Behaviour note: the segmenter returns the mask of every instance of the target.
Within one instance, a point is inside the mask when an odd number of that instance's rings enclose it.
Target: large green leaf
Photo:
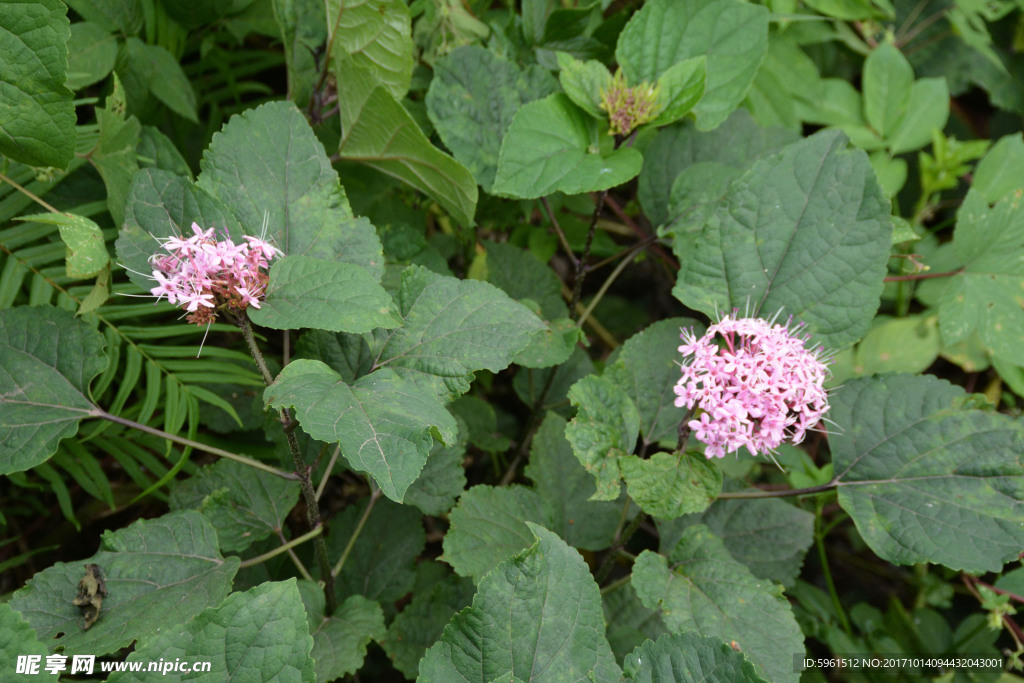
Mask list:
[[[413,589],[415,560],[422,552],[426,542],[420,512],[409,506],[396,504],[388,500],[380,500],[374,506],[356,540],[336,581],[337,590],[341,596],[358,595],[384,603],[393,602]],[[367,499],[363,498],[359,504],[347,507],[331,526],[331,533],[328,539],[328,556],[336,562],[352,537],[367,506]]]
[[[420,665],[418,680],[423,683],[461,681],[487,683],[501,676],[512,676],[524,681],[571,681],[588,680],[597,683],[621,681],[621,673],[605,637],[600,594],[582,557],[553,533],[535,524],[528,526],[537,540],[530,548],[499,565],[480,582],[472,605],[455,616],[445,629],[440,640],[428,650]]]
[[[228,206],[249,235],[258,235],[266,213],[269,224],[268,234],[277,247],[290,256],[300,255],[361,265],[378,280],[383,272],[382,248],[371,225],[363,219],[355,220],[345,194],[321,144],[298,109],[290,102],[272,102],[234,116],[213,139],[201,162],[202,171],[197,184]]]
[[[406,492],[404,503],[419,508],[424,514],[436,516],[446,515],[465,488],[467,481],[463,462],[466,450],[468,427],[456,416],[458,427],[458,436],[456,442],[451,445],[435,443],[419,476]]]
[[[265,582],[243,593],[233,593],[218,606],[205,610],[184,626],[176,628],[165,626],[142,638],[126,661],[132,662],[174,662],[179,658],[187,662],[203,661],[211,663],[210,676],[223,681],[314,681],[313,639],[309,633],[305,610],[294,578],[281,582]],[[151,673],[116,673],[109,676],[111,681],[153,680]]]
[[[971,572],[999,571],[1005,563],[1015,559],[1024,543],[1024,431],[1020,423],[1004,415],[973,408],[978,403],[961,389],[935,377],[900,374],[852,380],[833,395],[830,416],[841,431],[830,436],[841,506],[851,515],[863,539],[882,558],[898,564],[936,563]]]
[[[862,80],[864,103],[864,111],[867,121],[881,137],[886,138],[891,135],[907,112],[914,75],[912,67],[899,50],[892,43],[886,42],[872,50],[865,61]]]
[[[484,190],[490,192],[494,181],[502,141],[516,113],[525,104],[548,95],[557,90],[557,83],[546,70],[537,65],[531,65],[525,70],[479,46],[461,46],[436,62],[426,101],[428,115],[445,145],[473,175]]]
[[[689,58],[706,55],[707,78],[705,94],[696,107],[697,125],[702,130],[710,130],[721,124],[740,103],[748,90],[767,51],[769,13],[765,8],[737,0],[651,0],[635,13],[620,35],[615,55],[630,83],[654,82],[673,65]]]
[[[661,225],[676,217],[670,210],[673,186],[682,173],[693,169],[695,184],[705,188],[708,181],[706,167],[702,170],[696,166],[710,162],[730,170],[728,180],[737,177],[759,157],[779,150],[786,145],[799,139],[797,134],[782,128],[763,128],[757,124],[746,109],[737,109],[715,131],[701,132],[691,121],[663,128],[644,154],[644,164],[638,180],[638,196],[646,214],[654,224]]]
[[[326,7],[330,50],[347,52],[353,65],[365,70],[397,100],[404,97],[409,88],[414,63],[411,19],[408,6],[404,0],[327,0]]]
[[[59,0],[5,0],[0,11],[0,153],[28,165],[66,168],[73,158],[76,138],[73,93],[65,85],[68,56],[67,43],[71,34],[67,17],[67,6]]]
[[[639,427],[639,417],[636,406],[625,392],[610,380],[592,375],[584,378],[572,386],[568,393],[568,397],[572,404],[578,408],[578,413],[566,428],[565,435],[583,467],[596,478],[596,489],[592,500],[616,500],[620,491],[620,457],[632,453],[637,439]]]
[[[0,475],[23,471],[46,461],[56,450],[60,440],[76,433],[80,420],[95,414],[96,410],[87,397],[89,382],[107,366],[103,336],[67,311],[49,307],[19,307],[0,311],[0,447]]]
[[[416,480],[426,460],[435,436],[446,444],[455,443],[456,425],[451,416],[430,392],[388,370],[379,370],[358,380],[350,386],[342,381],[341,377],[322,362],[310,360],[298,360],[290,363],[264,393],[264,400],[269,407],[294,407],[300,424],[311,437],[330,443],[340,442],[342,455],[353,468],[371,474],[388,497],[400,502],[409,486]]]
[[[443,540],[444,553],[442,559],[450,564],[458,575],[471,577],[478,582],[500,562],[530,545],[532,538],[527,522],[548,523],[549,515],[542,497],[533,491],[517,485],[506,487],[493,487],[486,485],[477,485],[466,491],[452,510],[449,519],[451,525]]]
[[[344,600],[330,617],[325,616],[325,599],[323,590],[315,583],[301,580],[298,584],[306,610],[313,638],[312,657],[318,683],[326,683],[355,672],[362,667],[369,641],[382,639],[385,632],[383,612],[379,604],[360,595],[351,595]]]
[[[954,344],[977,332],[988,349],[998,356],[1017,365],[1024,365],[1024,264],[1024,214],[1020,210],[1020,193],[1007,194],[991,208],[979,192],[971,191],[961,206],[953,239],[954,251],[959,262],[964,263],[963,272],[949,278],[939,303],[939,330],[946,346]]]
[[[235,552],[243,550],[274,533],[281,533],[285,526],[285,521],[298,500],[299,492],[298,484],[231,460],[222,459],[204,468],[190,478],[176,483],[170,497],[170,509],[198,509],[217,530],[220,549],[224,552]]]
[[[515,115],[502,143],[493,190],[495,194],[519,198],[537,198],[559,191],[570,194],[609,189],[632,179],[639,173],[643,159],[639,152],[630,146],[611,151],[608,135],[598,129],[598,122],[581,110],[565,94],[559,93],[522,106]]]
[[[336,53],[334,70],[338,80],[339,113],[343,127],[338,151],[342,158],[360,162],[405,182],[433,198],[459,223],[472,225],[478,196],[477,184],[471,173],[457,161],[432,145],[412,117],[387,89],[379,84],[369,72],[353,63],[347,55]]]
[[[79,279],[95,276],[109,264],[109,257],[101,229],[95,222],[84,216],[65,213],[48,213],[18,216],[18,220],[32,221],[57,225],[62,241],[67,245],[66,270],[68,277]]]
[[[143,26],[144,16],[140,0],[67,0],[66,4],[86,20],[98,24],[111,33],[120,32],[130,36],[135,33]]]
[[[162,46],[147,44],[134,37],[129,37],[126,41],[126,46],[133,68],[149,79],[147,85],[151,94],[177,114],[190,121],[198,122],[196,110],[197,106],[196,97],[190,81],[184,72],[177,58]]]
[[[468,579],[448,576],[444,581],[437,583],[427,592],[415,592],[411,601],[389,626],[381,644],[396,668],[412,681],[416,678],[419,662],[427,649],[441,637],[444,628],[456,613],[470,604],[475,591],[473,582]]]
[[[799,681],[799,674],[793,671],[793,654],[804,651],[803,636],[788,603],[778,588],[753,576],[747,568],[732,558],[721,540],[701,524],[686,530],[668,557],[645,550],[638,557],[633,568],[632,583],[644,605],[661,608],[663,619],[673,632],[693,631],[730,642],[734,641],[763,676],[778,683]]]
[[[468,390],[475,371],[482,369],[498,372],[507,367],[516,353],[526,347],[534,336],[545,328],[543,322],[528,309],[488,283],[439,275],[419,266],[411,266],[402,273],[401,285],[396,297],[403,326],[388,332],[377,332],[374,344],[376,367],[388,367],[407,379],[434,392],[447,403]]]
[[[814,515],[780,499],[763,499],[741,500],[716,500],[703,514],[688,515],[668,523],[659,524],[660,548],[663,553],[675,547],[686,528],[698,524],[705,525],[722,540],[733,558],[747,566],[756,577],[781,583],[788,587],[794,585],[802,567],[805,555],[813,540]]]
[[[642,604],[631,584],[626,584],[602,595],[608,641],[620,662],[633,650],[648,640],[654,640],[669,632],[662,619],[660,609],[647,607]]]
[[[219,605],[228,594],[239,563],[236,557],[223,558],[217,548],[217,532],[202,515],[194,511],[178,511],[150,520],[140,520],[123,529],[104,533],[98,554],[81,562],[57,564],[38,573],[11,598],[10,605],[25,616],[42,639],[53,647],[62,647],[65,654],[106,654],[126,647],[136,640],[159,631],[167,631],[188,622],[205,609]],[[86,563],[98,563],[105,578],[107,592],[97,622],[87,630],[81,628],[82,614],[72,603]]]
[[[97,24],[86,21],[74,23],[70,26],[71,34],[67,46],[68,52],[74,56],[74,61],[68,67],[66,85],[69,89],[75,90],[97,82],[106,77],[113,69],[117,55],[117,46],[116,37],[103,27]]]
[[[837,131],[824,131],[787,147],[782,153],[756,162],[731,188],[704,231],[695,251],[679,255],[686,263],[672,294],[689,306],[710,315],[735,308],[768,318],[779,310],[807,323],[817,342],[838,349],[859,339],[867,330],[878,307],[891,244],[890,205],[883,194],[865,153],[846,149],[846,137]]]
[[[318,76],[316,52],[326,39],[328,32],[323,2],[317,0],[272,0],[274,17],[280,30],[284,49],[288,76],[288,99],[304,107],[310,101]]]
[[[107,192],[107,206],[116,227],[122,226],[126,201],[134,175],[139,169],[136,153],[142,126],[134,116],[126,116],[126,97],[119,78],[115,73],[113,91],[107,97],[105,106],[95,110],[100,133],[96,146],[90,153],[90,160],[103,179]]]
[[[658,452],[646,459],[631,455],[621,458],[619,464],[629,494],[644,511],[658,519],[672,519],[684,514],[700,512],[706,509],[720,493],[722,485],[722,472],[700,453],[693,452],[677,453]]]
[[[27,620],[19,613],[13,610],[8,603],[0,603],[0,656],[7,662],[17,662],[17,656],[39,656],[42,670],[42,658],[49,654],[49,649],[46,645],[39,641],[35,632]]]
[[[364,268],[350,263],[342,263],[302,256],[288,256],[273,263],[264,301],[259,308],[250,307],[247,312],[251,320],[259,325],[276,329],[312,328],[338,332],[364,333],[379,327],[388,328],[396,327],[400,323],[394,303],[389,295]]]
[[[596,489],[595,479],[587,472],[575,456],[572,447],[565,436],[566,419],[550,411],[532,438],[529,462],[524,469],[524,474],[534,482],[534,489],[540,496],[549,512],[548,526],[574,547],[595,551],[610,547],[621,516],[622,504],[617,501],[590,501]]]
[[[754,667],[743,655],[718,638],[708,637],[696,632],[689,631],[681,634],[667,634],[654,641],[646,641],[626,657],[623,665],[625,680],[640,683],[670,682],[675,683],[703,683],[707,681],[719,681],[733,683],[767,683],[756,671]]]
[[[1016,190],[1024,190],[1024,138],[1018,133],[1005,136],[993,145],[977,165],[972,178],[971,188],[980,193],[990,203],[994,204],[1010,192]]]
[[[682,329],[693,329],[697,335],[703,334],[703,325],[689,318],[673,318],[656,322],[626,341],[614,363],[607,367],[603,376],[616,384],[628,394],[638,409],[640,420],[640,434],[644,444],[652,444],[664,439],[675,439],[680,423],[685,415],[685,411],[675,406],[676,393],[673,388],[680,377],[678,348],[681,342],[680,335]]]
[[[237,243],[243,242],[244,229],[228,208],[219,200],[185,178],[164,170],[150,168],[141,170],[134,176],[125,206],[125,219],[115,246],[119,263],[125,267],[128,277],[134,284],[148,289],[156,284],[148,275],[153,269],[148,259],[153,253],[164,252],[159,239],[170,236],[191,236],[193,221],[204,228],[216,227],[218,232],[227,234]]]
[[[515,300],[529,299],[537,303],[545,320],[553,320],[568,316],[568,308],[562,297],[560,281],[554,271],[529,251],[510,244],[483,239],[482,243],[486,251],[486,259],[487,281],[503,290]]]

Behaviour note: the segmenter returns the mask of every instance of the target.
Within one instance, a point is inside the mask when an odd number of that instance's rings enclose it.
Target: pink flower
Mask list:
[[[705,457],[722,457],[745,446],[753,455],[771,453],[786,439],[799,444],[808,431],[816,426],[828,410],[828,397],[823,385],[829,374],[820,349],[805,349],[806,336],[799,336],[802,324],[790,328],[755,318],[735,318],[727,315],[698,340],[692,331],[683,331],[681,337],[685,343],[678,350],[686,356],[681,376],[675,387],[675,406],[701,410],[699,419],[688,422],[696,438],[706,445]]]

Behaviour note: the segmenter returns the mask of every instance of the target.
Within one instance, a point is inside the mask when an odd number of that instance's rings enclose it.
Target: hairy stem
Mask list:
[[[311,481],[310,467],[305,463],[294,431],[284,430],[296,470],[306,507],[307,519],[310,530],[316,530],[322,526],[317,496]],[[332,614],[336,608],[337,602],[325,542],[322,535],[317,535],[314,542],[315,555],[319,566],[326,600],[326,615]],[[260,372],[268,386],[274,381],[269,371],[263,356],[257,344],[247,317],[244,312],[236,320]],[[291,423],[291,415],[287,409],[282,409],[280,415],[281,423],[285,425]]]
[[[318,527],[272,550],[255,557],[242,561],[238,567],[243,568],[254,566],[288,551],[293,548],[301,544],[322,534],[322,527]]]

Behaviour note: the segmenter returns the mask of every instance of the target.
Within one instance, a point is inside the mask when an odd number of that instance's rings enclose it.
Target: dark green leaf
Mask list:
[[[218,606],[205,610],[184,626],[156,628],[140,640],[135,650],[128,658],[128,662],[172,662],[180,658],[186,661],[205,661],[211,664],[211,677],[220,676],[221,680],[260,681],[314,681],[313,638],[309,635],[306,613],[294,578],[281,582],[266,582],[243,593],[233,593]],[[153,676],[145,673],[129,674],[113,673],[109,681],[152,680]]]
[[[630,652],[648,640],[653,640],[669,632],[661,617],[660,609],[644,607],[630,583],[626,584],[602,595],[608,639],[618,661],[622,661]]]
[[[971,188],[980,193],[988,203],[993,204],[1013,190],[1024,190],[1024,140],[1019,133],[1002,137],[987,153],[978,164],[972,178]]]
[[[27,620],[19,613],[13,610],[8,603],[0,603],[0,657],[9,662],[17,662],[18,656],[28,656],[35,655],[43,658],[50,653],[49,648],[39,641],[35,632]]]
[[[205,609],[218,606],[230,590],[239,562],[235,557],[223,558],[217,548],[217,533],[208,521],[196,511],[179,511],[151,520],[140,520],[123,529],[104,533],[99,553],[88,559],[71,564],[59,563],[38,573],[11,598],[10,605],[25,616],[41,638],[53,647],[63,647],[65,654],[103,654],[115,652],[136,640],[160,631],[168,631],[188,622]],[[98,563],[105,578],[107,592],[97,621],[88,631],[81,628],[82,613],[72,604],[85,563]]]
[[[288,256],[273,263],[264,301],[259,308],[251,307],[247,311],[251,320],[259,325],[276,329],[314,328],[336,332],[365,333],[379,327],[392,328],[401,324],[394,303],[389,295],[365,269],[354,264],[329,261],[303,256]]]
[[[804,651],[803,636],[788,603],[777,587],[755,578],[746,567],[731,558],[723,543],[702,524],[687,529],[668,557],[645,550],[638,557],[633,568],[632,583],[644,605],[661,608],[663,619],[673,632],[696,631],[707,636],[735,642],[759,672],[770,680],[782,683],[799,681],[799,674],[793,671],[793,654]]]
[[[420,664],[418,681],[444,683],[460,680],[488,683],[501,676],[512,676],[525,681],[542,679],[617,683],[622,677],[605,636],[600,594],[582,557],[551,532],[532,523],[528,528],[537,539],[530,548],[501,564],[480,582],[472,606],[463,610],[446,626],[439,642],[429,649]]]
[[[683,302],[710,315],[735,308],[768,318],[780,310],[806,323],[816,340],[827,347],[840,348],[859,339],[867,330],[878,306],[890,249],[892,226],[889,207],[864,152],[846,149],[846,137],[835,131],[824,131],[787,147],[781,154],[758,161],[731,188],[704,231],[695,252],[678,255],[686,261],[673,293]]]
[[[325,6],[327,15],[330,49],[347,52],[353,66],[366,71],[397,100],[403,98],[409,88],[413,65],[413,52],[412,29],[408,6],[404,0],[327,0]]]
[[[180,152],[171,140],[158,129],[152,126],[143,126],[139,138],[135,151],[138,164],[140,168],[156,168],[166,170],[180,176],[191,178],[193,173]]]
[[[73,93],[65,85],[68,56],[67,43],[71,34],[67,17],[67,6],[59,0],[7,0],[0,18],[0,153],[27,165],[67,168],[74,155],[76,138]]]
[[[865,61],[863,75],[864,110],[867,121],[882,138],[889,138],[907,113],[914,76],[913,69],[899,50],[892,43],[886,42],[872,50]]]
[[[67,0],[67,4],[87,21],[95,23],[101,26],[109,32],[121,32],[127,35],[135,34],[142,26],[144,19],[142,6],[139,0]]]
[[[609,137],[599,131],[597,122],[582,111],[564,94],[559,93],[522,106],[516,114],[502,144],[493,190],[495,194],[527,199],[540,197],[559,191],[570,194],[609,189],[628,181],[638,174],[643,161],[642,155],[630,146],[611,151],[602,151],[600,137]]]
[[[65,310],[48,307],[19,307],[0,311],[0,447],[0,475],[26,470],[44,462],[55,452],[60,439],[76,434],[79,421],[94,414],[96,410],[87,397],[89,382],[107,366],[103,336]]]
[[[349,387],[335,372],[319,361],[298,360],[290,363],[264,392],[264,400],[269,407],[296,407],[296,416],[305,431],[314,438],[330,443],[340,442],[342,455],[353,468],[370,474],[389,498],[401,502],[406,490],[417,478],[433,445],[434,436],[448,445],[456,441],[456,425],[452,417],[429,391],[403,379],[391,370],[379,370],[358,380]]]
[[[578,408],[578,413],[566,428],[565,435],[583,467],[596,478],[596,490],[592,500],[615,500],[620,496],[620,457],[632,453],[638,435],[639,417],[636,407],[626,393],[610,380],[595,376],[588,376],[574,384],[567,394],[572,404]]]
[[[273,13],[281,33],[288,73],[288,99],[304,107],[309,102],[318,77],[318,71],[315,53],[327,38],[328,31],[323,3],[318,0],[273,0]]]
[[[458,439],[451,447],[440,443],[435,443],[419,476],[406,492],[404,503],[419,508],[424,514],[437,516],[446,515],[464,490],[467,482],[463,461],[466,449],[466,435],[469,428],[456,416],[458,427]]]
[[[187,480],[179,481],[173,488],[170,499],[170,509],[198,509],[217,530],[220,549],[224,552],[239,552],[274,533],[282,533],[288,515],[298,501],[299,485],[231,460],[222,459],[204,468]]]
[[[446,147],[473,175],[486,192],[491,190],[497,167],[501,143],[516,113],[524,104],[549,95],[557,89],[556,83],[547,71],[536,65],[531,65],[524,72],[515,65],[478,46],[461,46],[436,62],[426,101],[428,114]]]
[[[73,55],[73,60],[70,62],[65,85],[73,91],[102,80],[113,70],[117,55],[117,44],[115,36],[102,26],[87,21],[74,23],[70,27],[71,35],[67,45],[69,54]]]
[[[973,409],[974,399],[958,387],[929,376],[889,375],[851,380],[832,397],[830,416],[840,431],[829,436],[838,484],[840,505],[852,516],[863,539],[882,558],[898,564],[936,563],[971,572],[999,571],[1004,564],[1016,558],[1024,542],[1024,430],[1019,423],[1004,415]]]
[[[659,452],[646,459],[631,455],[620,459],[620,466],[629,494],[642,510],[656,518],[668,520],[686,514],[703,511],[716,499],[722,488],[722,472],[699,453],[687,452],[682,454]]]
[[[625,680],[640,683],[670,682],[677,683],[702,683],[706,681],[728,681],[732,683],[767,683],[755,670],[753,666],[743,655],[718,638],[707,637],[691,630],[685,633],[665,635],[654,641],[647,641],[627,656],[623,664]]]
[[[325,617],[325,599],[323,591],[317,584],[302,580],[298,585],[305,604],[313,638],[312,658],[314,662],[317,683],[326,683],[355,672],[362,667],[369,641],[382,639],[385,633],[383,612],[379,604],[360,595],[352,595],[345,599],[330,617]]]

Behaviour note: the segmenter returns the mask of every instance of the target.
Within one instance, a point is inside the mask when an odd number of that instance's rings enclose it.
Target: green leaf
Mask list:
[[[443,560],[452,566],[458,575],[472,577],[477,583],[492,569],[502,561],[530,545],[532,538],[527,522],[548,523],[550,515],[541,496],[533,491],[517,485],[502,487],[478,485],[465,491],[449,515],[450,527],[443,540]]]
[[[8,603],[0,603],[0,656],[5,661],[10,663],[9,668],[14,666],[18,656],[35,655],[45,658],[50,652],[48,647],[39,641],[35,632],[27,620],[18,612],[14,611]],[[43,670],[43,659],[39,668]]]
[[[279,582],[266,582],[242,593],[232,593],[219,606],[205,610],[184,626],[177,628],[165,626],[142,638],[135,650],[128,658],[128,662],[172,662],[179,658],[189,661],[205,661],[211,664],[211,676],[218,676],[225,680],[264,681],[314,681],[313,639],[309,633],[304,607],[294,578]],[[113,673],[110,681],[151,680],[153,675]]]
[[[702,524],[687,529],[667,557],[645,550],[638,556],[633,568],[632,583],[644,605],[661,608],[663,619],[673,632],[696,631],[706,636],[735,642],[761,675],[779,683],[799,681],[799,674],[793,671],[793,654],[804,652],[803,636],[788,603],[776,586],[755,578],[746,567],[731,558],[723,543]]]
[[[485,191],[490,192],[494,181],[502,141],[516,113],[524,104],[546,96],[557,90],[557,84],[546,70],[537,65],[531,65],[525,70],[479,46],[460,46],[434,64],[434,76],[425,100],[429,117],[445,145],[459,162],[467,168]]]
[[[272,0],[274,17],[280,30],[286,59],[288,79],[288,100],[304,105],[309,102],[319,75],[315,53],[327,38],[326,14],[323,3],[316,0]]]
[[[87,21],[95,23],[99,25],[109,32],[121,32],[127,35],[135,34],[142,28],[144,19],[142,7],[139,0],[67,0],[67,4]]]
[[[419,266],[410,266],[402,274],[401,284],[396,299],[404,325],[389,333],[377,333],[373,351],[377,366],[387,366],[405,378],[436,393],[445,403],[468,391],[475,371],[482,369],[498,372],[506,368],[516,353],[526,347],[544,325],[530,310],[488,283],[439,275]]]
[[[343,134],[339,142],[339,154],[342,158],[360,162],[406,183],[434,199],[458,222],[467,226],[473,224],[478,195],[477,183],[470,172],[457,161],[433,146],[410,115],[388,90],[379,84],[369,72],[352,63],[346,55],[336,52],[334,69],[338,80],[338,101]]]
[[[125,219],[115,245],[118,262],[124,266],[130,281],[148,291],[155,283],[147,276],[153,269],[148,259],[152,254],[163,250],[159,239],[170,236],[192,236],[192,222],[204,227],[214,227],[224,232],[237,243],[242,242],[244,230],[230,210],[219,200],[185,178],[163,170],[152,168],[141,170],[134,176],[125,205]]]
[[[76,433],[79,421],[95,414],[96,409],[87,397],[89,382],[106,368],[108,361],[104,351],[104,339],[100,334],[69,312],[51,307],[18,307],[0,311],[0,447],[0,473],[5,475],[26,470],[46,461],[56,450],[60,440]]]
[[[104,108],[95,110],[100,130],[100,135],[96,147],[92,150],[90,158],[102,177],[107,190],[107,207],[117,227],[123,224],[126,200],[133,177],[139,168],[136,156],[136,147],[139,141],[141,126],[135,117],[125,117],[126,104],[124,92],[117,74],[115,73],[113,91],[108,97]]]
[[[864,152],[846,149],[846,137],[835,131],[824,131],[787,147],[782,153],[756,162],[730,189],[703,233],[694,252],[678,255],[686,262],[672,294],[689,306],[710,315],[736,308],[769,317],[780,310],[806,323],[816,340],[827,347],[840,348],[859,339],[867,330],[879,304],[890,248],[892,228],[889,203],[885,198]]]
[[[911,87],[906,113],[888,137],[890,154],[898,154],[918,149],[929,144],[935,131],[942,131],[945,127],[949,113],[949,90],[946,78],[929,78],[915,81]]]
[[[930,376],[887,375],[877,378],[853,379],[833,395],[829,415],[842,432],[829,436],[841,505],[851,516],[864,540],[881,558],[897,564],[935,563],[974,573],[999,571],[1004,564],[1016,558],[1024,542],[1024,430],[1019,423],[1004,415],[974,409],[975,400],[958,387]]]
[[[674,183],[685,170],[703,162],[712,162],[736,171],[730,178],[737,177],[759,157],[772,153],[799,139],[798,134],[779,128],[761,128],[744,108],[732,113],[715,131],[700,133],[691,121],[662,129],[645,152],[644,163],[638,182],[638,196],[646,214],[655,225],[663,225],[675,216],[670,210]],[[697,185],[702,189],[707,176],[706,172],[696,174]]]
[[[701,683],[705,681],[729,681],[735,683],[768,683],[756,671],[750,661],[719,638],[708,637],[696,632],[690,631],[684,633],[663,635],[656,641],[646,641],[626,657],[623,666],[625,680],[640,683],[653,683],[657,681],[672,681],[676,683]]]
[[[383,272],[382,248],[373,228],[365,219],[355,219],[338,178],[321,144],[298,109],[291,102],[274,102],[251,109],[233,117],[213,139],[202,159],[198,186],[218,198],[232,210],[249,235],[257,235],[267,213],[271,241],[288,256],[304,256],[361,265],[378,281]]]
[[[320,361],[298,360],[289,363],[263,395],[268,407],[296,409],[296,416],[305,431],[313,438],[330,443],[340,442],[342,455],[352,467],[373,476],[386,496],[401,503],[405,492],[417,478],[426,460],[435,436],[446,444],[453,444],[457,435],[455,421],[432,394],[387,369],[377,371],[358,380],[349,386],[332,370]]]
[[[769,13],[765,8],[736,0],[651,0],[635,13],[621,33],[616,50],[616,58],[630,83],[655,82],[674,65],[684,60],[702,55],[707,56],[707,80],[705,94],[696,107],[697,125],[700,130],[710,130],[722,123],[744,98],[767,51]]]
[[[77,90],[102,80],[113,70],[117,55],[117,44],[115,36],[98,24],[86,21],[73,23],[70,27],[71,34],[67,46],[69,54],[74,55],[74,59],[67,73],[65,86],[73,90]]]
[[[645,607],[640,601],[630,582],[614,590],[603,594],[603,605],[608,639],[618,661],[622,661],[630,652],[648,640],[653,640],[668,632],[659,609]]]
[[[298,584],[305,605],[313,638],[313,645],[311,653],[318,683],[326,683],[355,672],[362,667],[369,641],[382,639],[385,633],[384,614],[379,604],[360,595],[352,595],[345,599],[330,617],[325,617],[325,599],[323,591],[316,583],[301,580]]]
[[[814,515],[780,499],[758,499],[746,500],[716,500],[703,514],[686,516],[670,522],[658,525],[662,552],[668,552],[675,547],[687,528],[699,524],[707,526],[713,534],[722,540],[733,558],[747,567],[755,577],[781,583],[789,588],[795,585],[807,551],[813,541]]]
[[[965,264],[962,272],[949,278],[939,302],[939,328],[945,346],[964,340],[972,332],[977,332],[989,351],[1017,365],[1024,365],[1024,311],[1020,308],[1024,302],[1024,268],[1020,265],[1024,257],[1024,214],[1020,211],[1021,191],[1005,196],[991,208],[980,193],[971,190],[957,213],[958,220],[953,238],[954,251],[959,261]]]
[[[138,165],[142,168],[156,168],[166,170],[183,177],[192,178],[192,172],[184,158],[173,142],[158,129],[152,126],[143,126],[135,152]]]
[[[641,509],[656,518],[668,520],[686,514],[703,511],[717,498],[722,486],[722,472],[701,454],[690,452],[679,454],[659,452],[645,460],[632,455],[622,458],[619,463],[629,494]]]
[[[339,50],[349,55],[352,65],[365,70],[398,101],[408,92],[413,66],[413,48],[411,18],[407,4],[402,0],[327,0],[326,5],[329,35],[328,50]],[[344,76],[339,73],[339,80]]]
[[[673,318],[656,322],[626,341],[615,361],[606,368],[603,377],[615,383],[628,394],[637,408],[640,418],[640,434],[645,445],[668,439],[675,440],[680,423],[686,414],[684,410],[675,406],[676,395],[674,388],[680,377],[678,346],[682,329],[691,329],[700,337],[705,327],[691,318]]]
[[[664,109],[648,124],[654,126],[662,126],[675,122],[690,112],[698,103],[704,94],[706,85],[706,58],[702,55],[673,64],[659,77],[657,85],[660,89],[658,102]]]
[[[856,347],[838,354],[831,365],[832,383],[838,385],[850,377],[895,372],[923,372],[936,360],[941,348],[936,316],[915,315],[902,318],[893,318],[879,315],[875,320],[871,330]]]
[[[427,649],[441,637],[444,628],[456,613],[470,604],[475,591],[473,582],[467,579],[448,576],[443,582],[435,584],[429,592],[415,592],[409,605],[393,620],[380,644],[396,668],[412,681],[417,676],[419,663]]]
[[[208,607],[216,607],[228,594],[240,560],[234,557],[223,558],[217,548],[217,533],[208,521],[196,511],[179,511],[149,520],[140,520],[123,529],[104,532],[99,552],[88,559],[70,564],[59,563],[38,573],[11,598],[10,605],[25,616],[44,642],[55,648],[62,647],[65,654],[104,654],[114,652],[158,631],[167,631],[188,622]],[[105,578],[107,591],[98,620],[89,630],[82,630],[80,609],[72,605],[86,563],[98,563]]]
[[[568,308],[561,294],[561,286],[557,275],[528,250],[506,243],[482,240],[486,257],[487,281],[501,289],[515,300],[530,299],[539,305],[544,319],[553,320],[568,316]]]
[[[74,156],[76,136],[73,94],[65,85],[68,56],[67,43],[71,34],[67,17],[67,6],[59,0],[7,0],[0,22],[0,154],[27,165],[67,168]]]
[[[339,596],[358,595],[384,603],[394,602],[413,590],[415,575],[415,560],[423,551],[426,541],[420,512],[414,508],[382,499],[374,505],[336,581]],[[333,562],[337,562],[351,538],[368,504],[368,499],[363,497],[358,504],[347,507],[332,524],[328,544],[328,554]]]
[[[638,174],[643,161],[642,155],[630,146],[606,152],[600,148],[600,138],[609,138],[598,131],[598,123],[573,104],[566,94],[559,93],[525,105],[518,110],[502,143],[493,190],[495,194],[527,199],[540,197],[559,191],[570,194],[609,189],[626,182]]]
[[[207,518],[217,531],[221,552],[240,552],[252,544],[284,529],[287,517],[298,501],[299,489],[297,484],[234,461],[222,459],[204,468],[186,480],[178,481],[171,492],[170,505],[171,510],[197,509]]]
[[[457,416],[458,436],[456,442],[449,446],[439,443],[435,443],[419,476],[405,493],[404,504],[416,506],[424,514],[436,516],[446,515],[466,487],[467,481],[463,461],[466,450],[467,427]]]
[[[565,436],[566,419],[551,411],[544,419],[532,440],[529,461],[523,473],[534,482],[534,490],[540,495],[549,514],[548,526],[557,533],[571,546],[594,551],[610,547],[621,516],[622,505],[617,501],[590,501],[596,489],[594,478],[580,464]]]
[[[397,327],[400,323],[394,303],[389,295],[364,268],[348,263],[332,262],[304,256],[287,256],[274,262],[271,268],[265,299],[259,308],[250,307],[247,314],[255,324],[274,329],[314,328],[337,332],[364,333],[379,327],[388,328]]]
[[[66,271],[69,278],[82,279],[94,276],[104,269],[110,261],[101,230],[97,224],[87,217],[65,213],[46,213],[18,216],[17,220],[40,222],[58,226],[61,239],[67,246]]]
[[[592,375],[584,378],[572,386],[567,395],[572,405],[578,408],[578,413],[566,428],[565,435],[583,467],[596,478],[596,490],[592,500],[616,500],[620,495],[620,457],[631,453],[637,440],[639,425],[639,415],[636,407],[626,393],[610,380]]]
[[[612,80],[612,74],[604,64],[596,60],[581,61],[566,52],[557,52],[557,58],[559,69],[559,81],[566,95],[579,107],[595,119],[606,119],[608,114],[601,109],[601,92],[608,88]]]
[[[479,583],[472,605],[455,616],[445,629],[440,640],[428,650],[420,664],[418,680],[424,683],[464,680],[487,683],[503,675],[510,675],[522,680],[589,680],[598,683],[620,681],[621,675],[605,636],[600,594],[582,557],[553,533],[535,524],[528,527],[537,540],[525,551],[499,565]]]
[[[149,45],[134,37],[129,37],[125,42],[128,58],[132,64],[132,68],[144,78],[151,94],[175,113],[191,122],[198,122],[196,97],[191,83],[174,56],[166,49],[159,45]]]
[[[863,72],[863,92],[865,117],[873,129],[883,138],[888,138],[901,122],[908,110],[911,89],[914,79],[913,69],[899,50],[892,43],[886,42],[873,49],[865,61]]]
[[[1014,190],[1024,190],[1024,138],[1019,134],[1012,134],[1003,137],[992,147],[976,166],[972,179],[971,188],[982,195],[988,203],[993,204]]]

